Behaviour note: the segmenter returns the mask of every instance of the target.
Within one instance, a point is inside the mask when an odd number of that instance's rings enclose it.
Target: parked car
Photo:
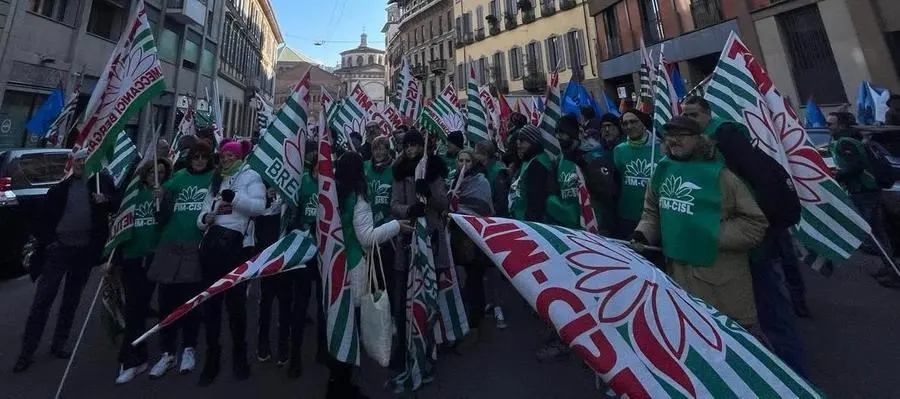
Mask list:
[[[63,179],[70,150],[66,149],[32,148],[30,149],[12,149],[0,150],[0,227],[0,277],[9,277],[21,275],[26,271],[33,243],[31,242],[32,224],[39,219],[44,199],[50,187]]]

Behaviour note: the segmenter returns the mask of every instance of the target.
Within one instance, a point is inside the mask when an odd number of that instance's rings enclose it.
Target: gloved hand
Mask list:
[[[427,182],[423,179],[417,179],[415,183],[416,187],[416,193],[421,196],[426,198],[430,196],[431,192],[430,188]]]
[[[221,197],[224,202],[228,202],[228,203],[232,202],[235,196],[235,192],[230,189],[226,189],[221,191]]]
[[[424,202],[418,202],[408,208],[408,218],[414,218],[423,217],[426,215],[425,206]]]
[[[642,253],[646,251],[646,247],[649,245],[649,242],[642,232],[636,231],[631,235],[628,245],[631,249],[638,253]]]

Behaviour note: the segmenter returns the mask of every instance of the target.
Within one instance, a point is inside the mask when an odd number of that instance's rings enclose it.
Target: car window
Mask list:
[[[24,154],[18,157],[15,162],[17,173],[12,177],[15,184],[17,176],[23,178],[30,184],[45,184],[59,182],[65,175],[65,170],[68,159],[67,153],[34,153],[32,154]]]

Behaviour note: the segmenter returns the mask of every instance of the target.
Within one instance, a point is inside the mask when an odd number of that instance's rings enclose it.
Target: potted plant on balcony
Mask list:
[[[556,12],[555,1],[551,0],[541,0],[541,15],[545,17],[554,15]]]
[[[536,19],[534,8],[534,6],[531,0],[519,0],[517,4],[519,9],[522,11],[523,16],[522,21],[526,24],[532,22]]]

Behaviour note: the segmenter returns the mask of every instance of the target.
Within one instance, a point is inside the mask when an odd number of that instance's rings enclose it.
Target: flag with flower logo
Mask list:
[[[143,1],[139,1],[135,8],[135,13],[122,35],[93,91],[82,119],[78,126],[79,136],[77,148],[88,148],[89,156],[85,161],[85,175],[91,175],[101,170],[103,161],[109,159],[114,149],[117,133],[123,130],[126,121],[154,97],[165,89],[163,73],[157,54],[157,50]]]
[[[415,391],[433,378],[436,366],[436,355],[435,324],[438,318],[438,285],[433,254],[432,241],[427,230],[427,221],[424,216],[417,218],[411,244],[411,263],[408,270],[406,309],[406,331],[397,333],[405,333],[407,346],[405,367],[404,371],[392,378],[388,383],[398,393]],[[416,179],[423,179],[425,175],[428,155],[425,153],[416,168],[415,175]],[[419,197],[419,201],[427,201],[424,197]],[[425,148],[429,143],[426,136]]]
[[[821,398],[817,389],[793,371],[734,321],[682,289],[651,263],[623,245],[584,231],[502,218],[486,218],[452,214],[452,219],[488,256],[543,319],[551,322],[561,337],[618,396],[636,398]]]
[[[412,73],[410,64],[406,58],[404,58],[397,77],[397,86],[398,90],[397,95],[397,108],[401,116],[406,120],[415,120],[420,111],[424,86],[421,81],[415,78]]]
[[[733,31],[721,55],[711,80],[706,88],[705,98],[709,103],[714,115],[745,123],[751,134],[755,146],[780,163],[791,176],[803,209],[800,223],[792,229],[793,235],[807,250],[830,261],[847,260],[870,233],[870,226],[857,212],[846,193],[833,178],[829,169],[822,157],[811,144],[805,130],[796,113],[774,86],[772,80],[760,62],[750,52]]]
[[[347,263],[347,255],[340,216],[339,201],[337,194],[332,153],[332,132],[324,121],[320,121],[319,130],[317,170],[318,174],[318,208],[316,225],[320,274],[322,275],[324,309],[326,314],[326,326],[327,348],[330,355],[341,362],[359,365],[359,331],[357,327],[355,306],[351,294],[350,275]]]
[[[131,239],[136,218],[135,211],[140,204],[138,204],[139,178],[135,175],[127,185],[118,212],[110,227],[109,237],[103,251],[104,256],[108,255],[118,245]]]
[[[160,330],[174,323],[189,312],[194,310],[213,296],[220,294],[242,283],[253,279],[267,277],[288,271],[303,268],[316,255],[316,247],[311,236],[307,231],[293,230],[249,260],[241,264],[207,288],[177,308],[131,344],[135,346]]]
[[[265,135],[261,136],[251,155],[247,159],[247,164],[263,178],[270,185],[277,188],[282,198],[291,206],[298,208],[300,184],[303,173],[302,155],[305,145],[301,140],[307,136],[307,126],[309,115],[310,67],[294,87],[290,95],[275,115],[272,121],[267,128]]]

